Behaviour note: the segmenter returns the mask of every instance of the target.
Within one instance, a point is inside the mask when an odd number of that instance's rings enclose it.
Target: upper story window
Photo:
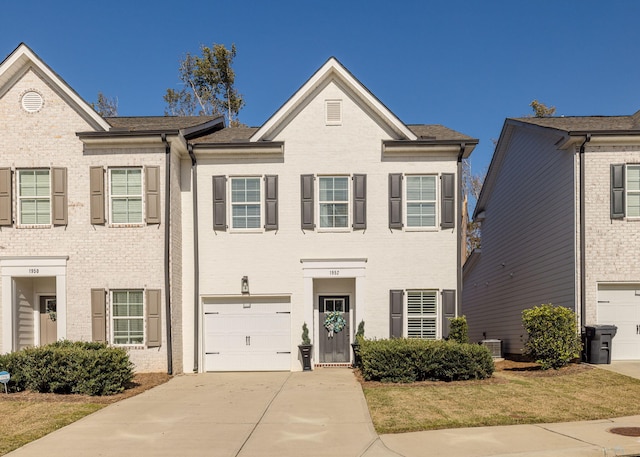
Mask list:
[[[109,170],[110,182],[110,222],[114,224],[139,224],[143,222],[142,189],[142,168],[114,168]]]
[[[49,169],[34,169],[32,170],[18,170],[18,202],[19,224],[24,225],[51,225],[51,182]]]
[[[401,173],[389,173],[389,229],[424,230],[433,230],[437,228],[444,229],[455,229],[456,209],[456,178],[454,173],[450,173],[415,175],[405,175]]]
[[[634,218],[640,217],[640,165],[627,165],[626,194],[626,213],[627,217]]]
[[[114,290],[111,295],[112,311],[112,321],[113,343],[120,345],[130,345],[143,344],[144,338],[143,290]]]
[[[257,229],[261,228],[261,178],[257,177],[234,177],[230,179],[231,181],[231,229]]]
[[[406,176],[406,226],[410,228],[421,227],[421,228],[430,227],[436,227],[436,176],[428,175],[423,176]]]
[[[320,228],[349,228],[349,178],[345,176],[337,177],[319,177],[319,212]]]
[[[421,290],[423,291],[407,291],[407,336],[411,338],[435,339],[437,336],[437,291]]]

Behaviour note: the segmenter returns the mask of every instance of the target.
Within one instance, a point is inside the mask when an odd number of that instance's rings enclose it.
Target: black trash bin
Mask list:
[[[586,362],[593,364],[610,364],[611,362],[612,339],[616,334],[618,328],[614,325],[596,325],[592,326],[585,326],[585,332],[586,342],[585,346],[586,354]]]

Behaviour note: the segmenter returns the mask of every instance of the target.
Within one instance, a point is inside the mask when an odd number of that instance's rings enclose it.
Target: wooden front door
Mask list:
[[[320,326],[319,337],[319,353],[320,363],[350,363],[350,353],[349,349],[350,345],[349,308],[349,296],[321,296],[319,303],[319,322]],[[325,322],[327,314],[334,311],[340,313],[347,324],[339,331],[330,332],[325,326]]]
[[[57,339],[57,304],[55,296],[40,296],[40,345],[43,345],[55,342]]]

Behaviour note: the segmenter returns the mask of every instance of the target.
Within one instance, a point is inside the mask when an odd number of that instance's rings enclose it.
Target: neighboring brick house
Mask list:
[[[463,313],[467,316],[472,340],[501,339],[506,353],[520,353],[526,339],[521,314],[524,309],[546,303],[565,306],[575,311],[581,325],[614,324],[619,328],[613,341],[612,360],[640,359],[640,265],[638,261],[640,224],[640,112],[630,116],[598,116],[506,119],[473,218],[482,221],[482,248],[471,255],[464,266]]]
[[[0,278],[0,353],[64,338],[72,340],[99,340],[128,348],[137,371],[301,370],[298,348],[303,322],[308,324],[314,346],[314,363],[350,364],[350,347],[358,322],[365,320],[368,337],[402,336],[440,339],[448,334],[448,318],[458,314],[462,278],[460,239],[461,224],[460,165],[478,141],[440,125],[405,125],[332,57],[261,127],[224,128],[222,117],[101,117],[23,43],[0,66]],[[339,311],[347,327],[331,336],[323,325],[330,311]]]

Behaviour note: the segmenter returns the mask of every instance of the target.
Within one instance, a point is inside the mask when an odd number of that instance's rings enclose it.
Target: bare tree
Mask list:
[[[108,97],[101,92],[98,92],[97,101],[91,104],[92,108],[99,114],[104,117],[114,117],[118,115],[118,99],[115,97],[112,98]]]

